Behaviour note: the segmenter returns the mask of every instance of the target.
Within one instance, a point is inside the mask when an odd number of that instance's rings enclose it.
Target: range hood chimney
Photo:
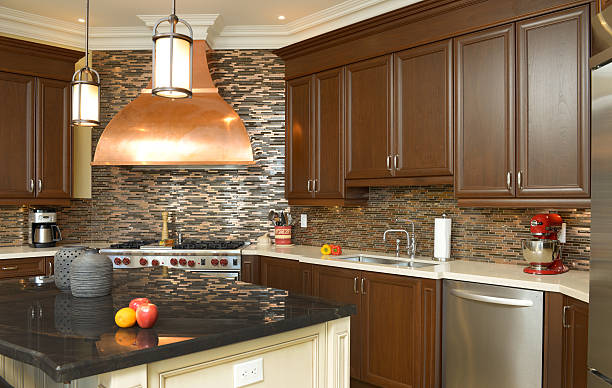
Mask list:
[[[222,99],[214,85],[207,66],[206,53],[208,46],[205,41],[195,41],[193,49],[193,98],[175,99],[153,96],[150,89],[144,89],[138,97],[117,113],[104,130],[97,145],[92,165],[138,166],[156,168],[232,168],[254,164],[250,140],[242,121],[236,112]]]

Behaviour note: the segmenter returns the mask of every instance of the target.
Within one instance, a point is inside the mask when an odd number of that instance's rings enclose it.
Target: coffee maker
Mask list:
[[[530,225],[530,232],[536,238],[531,240],[523,240],[523,256],[531,265],[523,270],[526,273],[544,275],[560,274],[569,271],[568,267],[563,264],[561,257],[561,242],[566,242],[558,237],[563,225],[563,221],[560,215],[553,213],[548,214],[537,214],[531,218]]]
[[[56,223],[57,216],[54,209],[44,208],[38,208],[36,209],[32,209],[30,213],[31,235],[31,246],[37,248],[48,247],[52,247],[56,245],[56,243],[62,239],[60,231]]]

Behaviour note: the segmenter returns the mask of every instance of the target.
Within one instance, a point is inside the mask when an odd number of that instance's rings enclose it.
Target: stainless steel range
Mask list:
[[[241,251],[248,243],[240,241],[188,241],[169,247],[156,245],[154,240],[136,240],[112,245],[107,249],[101,249],[100,253],[108,255],[112,262],[115,269],[122,268],[134,268],[163,266],[180,269],[203,272],[232,279],[240,279],[241,273]]]

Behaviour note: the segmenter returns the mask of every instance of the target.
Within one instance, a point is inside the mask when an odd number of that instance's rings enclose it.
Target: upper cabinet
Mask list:
[[[457,197],[514,197],[513,183],[515,150],[514,145],[515,130],[514,119],[514,66],[515,60],[514,25],[507,25],[460,37],[455,40],[456,108],[455,112],[456,132],[456,157],[455,192]]]
[[[584,6],[517,23],[517,197],[590,197],[590,143],[588,79],[589,36],[588,7]]]
[[[453,102],[452,43],[450,39],[440,42],[403,51],[394,55],[394,104],[393,159],[394,176],[400,177],[449,176],[453,174]]]
[[[346,104],[347,129],[346,134],[346,179],[367,178],[384,178],[392,176],[392,136],[391,132],[392,80],[392,57],[390,55],[347,65]]]
[[[70,50],[0,37],[0,54],[4,60],[0,62],[0,87],[3,103],[0,107],[0,136],[3,140],[0,144],[0,163],[6,166],[10,166],[0,178],[0,204],[67,204],[71,196],[72,176],[72,129],[70,125],[70,82],[76,61],[81,57],[82,53]]]
[[[589,20],[593,1],[544,0],[533,2],[500,0],[492,2],[432,2],[426,10],[417,4],[277,51],[285,61],[288,80],[288,198],[308,198],[313,205],[326,205],[325,198],[347,197],[351,189],[381,186],[452,184],[460,206],[577,208],[590,206],[590,112],[588,59],[590,54]],[[298,126],[311,132],[298,147],[295,142]],[[307,147],[308,159],[297,160]],[[338,133],[344,138],[344,145],[336,142]],[[303,100],[303,107],[294,105]],[[300,92],[291,88],[305,88]]]

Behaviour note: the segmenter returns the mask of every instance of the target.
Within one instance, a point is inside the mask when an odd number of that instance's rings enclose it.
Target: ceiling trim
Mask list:
[[[282,25],[247,25],[225,26],[221,14],[182,14],[178,16],[189,22],[193,29],[195,39],[205,39],[213,49],[276,49],[397,9],[417,2],[420,0],[349,0]],[[76,48],[84,49],[84,24],[67,22],[0,6],[0,33],[48,42]],[[128,27],[91,27],[90,32],[90,49],[95,50],[149,50],[152,46],[152,28],[157,21],[168,15],[137,15],[143,22],[144,26]]]

